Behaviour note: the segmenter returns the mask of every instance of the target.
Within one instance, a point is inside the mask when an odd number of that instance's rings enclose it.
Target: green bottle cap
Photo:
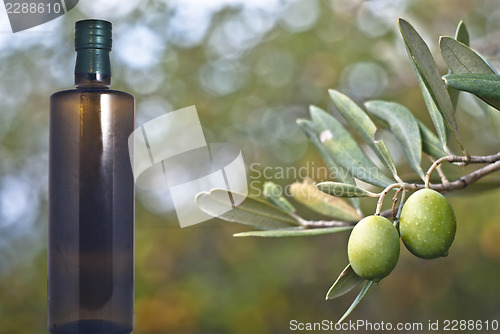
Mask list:
[[[111,76],[111,71],[109,55],[112,44],[112,24],[106,20],[89,19],[76,22],[75,27],[75,49],[77,52],[77,57],[75,69],[75,74],[82,75],[100,75]]]
[[[110,22],[103,20],[90,19],[88,20],[83,20],[76,22],[75,27],[75,50],[86,49],[104,49],[111,50],[112,42],[112,25]]]

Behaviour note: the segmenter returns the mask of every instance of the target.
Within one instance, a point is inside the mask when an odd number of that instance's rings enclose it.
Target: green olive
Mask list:
[[[401,238],[409,251],[415,255],[421,258],[429,259],[446,256],[455,236],[456,228],[456,219],[452,208],[444,196],[436,191],[429,189],[422,189],[410,196],[404,205],[400,217],[400,230]]]
[[[386,276],[393,270],[397,263],[400,251],[400,245],[398,232],[391,222],[386,218],[379,216],[368,216],[358,222],[352,231],[348,243],[348,257],[352,268],[357,275],[363,278],[375,281],[378,281]]]

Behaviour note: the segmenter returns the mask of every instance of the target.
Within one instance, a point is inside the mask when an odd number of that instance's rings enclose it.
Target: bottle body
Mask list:
[[[51,334],[130,334],[133,328],[134,275],[134,185],[128,150],[128,137],[134,129],[134,118],[135,104],[133,95],[100,87],[91,87],[59,92],[52,95],[50,99],[49,209],[48,286],[48,304],[49,308],[48,327]]]

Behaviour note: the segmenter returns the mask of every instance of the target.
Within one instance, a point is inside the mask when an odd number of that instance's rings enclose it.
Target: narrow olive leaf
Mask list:
[[[320,140],[319,135],[322,130],[316,128],[312,121],[304,119],[297,119],[296,123],[298,124],[301,129],[305,134],[318,152],[333,175],[337,179],[343,182],[351,184],[355,184],[355,181],[352,175],[345,169],[341,166],[334,162],[329,153],[323,145]]]
[[[440,141],[432,131],[428,128],[421,122],[418,119],[417,122],[419,127],[422,144],[422,151],[436,159],[438,159],[447,155],[442,146]]]
[[[354,222],[359,220],[361,218],[354,208],[342,199],[331,196],[317,189],[314,185],[295,182],[290,187],[290,193],[295,200],[314,211],[330,217],[346,221]]]
[[[460,21],[457,27],[457,29],[455,35],[455,39],[460,42],[468,46],[469,44],[470,46],[470,38],[468,30],[464,22],[462,21]]]
[[[287,199],[282,196],[282,190],[279,186],[272,182],[266,182],[263,187],[263,194],[266,199],[272,204],[276,206],[286,212],[295,212],[295,209],[291,203]]]
[[[389,129],[394,135],[398,141],[410,165],[421,178],[424,179],[425,175],[420,165],[421,161],[421,155],[422,147],[419,126],[413,114],[405,107],[397,103],[382,101],[370,101],[365,103],[365,106],[369,114],[387,124],[388,124]]]
[[[455,35],[455,39],[465,45],[469,46],[470,40],[469,34],[465,24],[463,21],[460,21],[457,27],[457,29]],[[454,110],[456,110],[456,108],[458,101],[459,95],[459,91],[449,86],[447,87]],[[448,73],[452,73],[450,69]]]
[[[397,181],[399,179],[397,173],[393,160],[383,140],[375,140],[375,134],[377,130],[376,126],[364,111],[353,101],[345,95],[335,90],[330,89],[329,94],[333,102],[338,110],[347,122],[362,136],[364,140],[377,156],[383,164],[392,174]]]
[[[483,59],[480,55],[466,45],[450,37],[442,36],[440,39],[439,44],[441,53],[451,72],[456,73],[484,73],[495,74],[495,72]]]
[[[356,287],[360,284],[365,280],[357,275],[352,268],[350,264],[345,268],[334,283],[330,288],[326,296],[326,300],[331,300],[341,296],[347,293]]]
[[[425,83],[422,75],[416,65],[415,61],[412,57],[407,46],[406,49],[409,55],[411,65],[416,75],[420,89],[430,116],[439,138],[440,139],[443,150],[447,150],[448,134],[444,119],[435,101],[430,93],[428,88]]]
[[[356,197],[378,197],[378,195],[369,191],[363,189],[359,187],[348,184],[335,182],[323,182],[316,185],[319,190],[330,195],[337,197],[349,197],[347,198]]]
[[[238,233],[233,235],[235,237],[294,237],[311,236],[338,233],[347,231],[352,230],[354,226],[338,226],[340,227],[318,228],[286,228],[274,230],[251,231]]]
[[[457,74],[466,73],[489,74],[496,74],[496,72],[484,59],[484,58],[466,45],[449,37],[440,37],[440,47],[442,55],[452,73]],[[500,109],[500,102],[495,98],[490,98],[486,96],[478,96],[484,101],[489,104],[498,109]]]
[[[321,131],[316,130],[312,121],[303,119],[297,119],[297,124],[302,130],[308,138],[320,155],[330,171],[338,181],[349,184],[356,185],[355,181],[353,177],[347,170],[335,163],[321,142],[319,138],[319,134]],[[350,198],[350,201],[357,210],[360,210],[360,202],[358,198]]]
[[[320,132],[319,137],[321,142],[333,160],[339,165],[350,171],[353,176],[368,183],[382,187],[385,187],[394,182],[384,174],[366,155],[348,131],[343,126],[343,125],[332,116],[319,108],[312,106],[310,108],[311,119],[316,130]]]
[[[364,297],[370,288],[373,284],[373,281],[367,281],[358,295],[349,308],[337,323],[341,323],[355,308],[361,301]]]
[[[438,135],[439,139],[441,143],[441,147],[445,150],[447,149],[448,133],[445,123],[444,119],[441,114],[437,106],[419,73],[417,74],[419,85],[427,108],[430,116]],[[414,65],[415,73],[418,73],[418,71]]]
[[[254,226],[261,229],[274,229],[301,225],[298,221],[287,213],[265,202],[258,199],[233,192],[229,193],[228,191],[221,189],[214,189],[209,192],[201,192],[196,197],[196,203],[200,210],[211,216],[227,221]],[[234,199],[238,199],[241,204],[235,207],[232,206],[229,195]]]
[[[415,67],[422,77],[422,81],[426,87],[431,97],[445,121],[448,128],[463,151],[463,149],[453,108],[446,86],[442,80],[436,64],[431,54],[429,49],[424,41],[412,26],[406,21],[400,18],[399,21],[400,30],[406,45],[410,58],[415,65]]]
[[[466,91],[475,95],[490,105],[500,110],[500,75],[494,74],[464,73],[458,74],[446,74],[443,78],[447,85],[448,85],[459,90]]]

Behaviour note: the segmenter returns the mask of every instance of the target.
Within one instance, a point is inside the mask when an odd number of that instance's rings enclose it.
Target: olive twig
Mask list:
[[[331,227],[348,226],[352,226],[357,224],[357,222],[348,221],[330,220],[326,221],[326,220],[311,221],[303,219],[302,218],[301,225],[305,228],[327,228]],[[392,209],[388,209],[381,212],[380,211],[380,216],[386,217],[390,217],[392,213]]]
[[[454,156],[452,155],[443,157],[437,160],[431,165],[426,174],[424,188],[431,188],[437,190],[436,188],[430,186],[430,178],[433,171],[445,161],[452,162],[460,162],[465,164],[478,163],[489,163],[494,166],[500,160],[500,152],[494,155],[484,156],[471,156],[467,154],[466,156]],[[487,174],[482,175],[482,173],[488,173],[489,169],[485,167],[478,170],[475,172],[481,171],[478,178],[479,178]],[[469,176],[475,173],[474,172],[456,180],[456,181]],[[493,167],[493,170],[496,170],[500,167]],[[453,187],[450,182],[447,187]],[[473,178],[473,183],[477,180]],[[469,184],[465,184],[462,188],[466,186]],[[446,188],[442,190],[447,190]]]
[[[395,180],[399,183],[404,183],[404,181],[400,178],[398,174],[396,173],[394,176]]]
[[[305,228],[327,228],[334,227],[351,226],[355,225],[357,222],[350,221],[328,220],[315,220],[311,221],[302,219],[304,220],[300,224]]]
[[[440,175],[441,183],[445,185],[446,185],[450,182],[449,181],[443,171],[441,167],[441,165],[440,165],[436,167],[436,172],[437,170],[439,177]],[[433,164],[435,161],[430,155],[429,158]]]
[[[405,188],[401,187],[397,189],[392,200],[392,217],[394,222],[396,219],[396,212],[395,207],[398,200],[398,196],[400,192]]]
[[[384,198],[391,189],[399,188],[396,193],[396,197],[399,191],[403,191],[401,197],[400,203],[404,203],[404,198],[406,191],[413,191],[428,188],[441,192],[447,192],[462,189],[475,182],[487,175],[495,171],[500,170],[500,152],[496,154],[487,156],[470,156],[468,160],[466,156],[446,156],[435,161],[426,173],[426,184],[408,183],[395,183],[388,186],[381,192],[372,197],[379,197],[375,214],[386,217],[391,217],[393,214],[393,208],[387,210],[381,211]],[[470,164],[475,163],[486,163],[489,164],[468,174],[454,180],[446,182],[442,179],[442,183],[434,184],[430,184],[429,180],[433,170],[438,168],[444,161],[466,163]],[[342,226],[353,226],[357,222],[336,220],[328,221],[310,221],[303,219],[299,219],[300,224],[305,228],[322,228]]]
[[[375,215],[380,215],[380,212],[382,207],[383,201],[388,192],[393,189],[397,187],[402,187],[405,185],[400,183],[399,183],[395,183],[388,186],[379,194],[379,198],[377,202],[377,206],[376,208]]]
[[[403,206],[404,202],[405,204],[406,189],[404,188],[400,188],[402,189],[402,193],[400,197],[400,202],[397,213],[396,214],[393,223],[396,228],[399,223],[399,220]]]
[[[433,162],[433,163],[428,170],[425,176],[425,185],[424,183],[425,188],[429,188],[430,180],[430,178],[434,170],[435,169],[439,166],[445,161],[449,161],[455,156],[446,156],[441,158],[440,158],[437,160]]]

